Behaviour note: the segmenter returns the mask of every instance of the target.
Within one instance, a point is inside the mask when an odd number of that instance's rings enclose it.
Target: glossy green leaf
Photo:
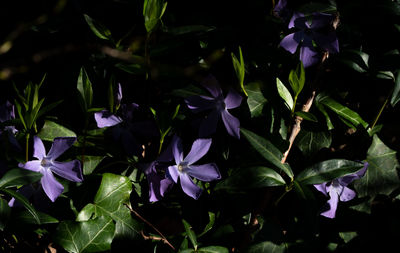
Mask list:
[[[76,137],[76,134],[72,131],[67,128],[52,121],[46,120],[41,130],[37,135],[39,137],[43,140],[48,141],[52,141],[57,137]]]
[[[283,243],[279,245],[272,242],[266,241],[267,242],[263,242],[255,244],[249,247],[245,252],[248,253],[282,253],[286,251],[286,247]]]
[[[239,81],[240,86],[245,95],[248,96],[248,95],[245,88],[244,87],[245,67],[242,51],[240,45],[239,48],[239,60],[232,52],[231,55],[233,64],[236,75]]]
[[[293,99],[289,91],[285,86],[280,80],[279,78],[276,78],[277,89],[280,96],[285,102],[285,103],[289,110],[292,110],[294,105]]]
[[[227,248],[220,246],[206,246],[208,247],[203,247],[198,249],[196,253],[229,253],[229,250]]]
[[[397,152],[393,150],[388,147],[381,141],[377,135],[374,135],[372,143],[368,150],[366,159],[369,164],[368,168],[365,175],[360,180],[355,181],[354,185],[359,196],[359,197],[363,197],[368,196],[373,197],[379,194],[389,195],[391,193],[400,186],[400,182],[397,171],[400,166],[396,156]]]
[[[395,80],[393,91],[390,101],[390,102],[393,107],[400,101],[400,69],[397,73]]]
[[[197,240],[195,232],[193,231],[191,226],[188,222],[183,219],[182,220],[183,224],[186,232],[186,234],[189,238],[195,250],[197,250],[198,244],[197,245]]]
[[[212,229],[215,221],[215,213],[211,212],[208,212],[209,217],[209,221],[208,223],[201,234],[198,235],[198,237],[201,237],[202,236]]]
[[[298,94],[299,95],[303,88],[305,83],[305,72],[304,67],[302,62],[300,62],[297,66],[295,70],[291,70],[289,74],[289,82],[294,93],[294,97],[297,98]]]
[[[257,117],[262,115],[262,113],[264,106],[267,102],[267,100],[264,96],[261,90],[260,83],[258,82],[253,82],[246,85],[246,90],[248,95],[247,102],[250,111],[251,117]]]
[[[95,212],[95,205],[94,205],[90,203],[83,208],[82,209],[78,214],[75,220],[76,221],[82,222],[83,221],[87,221],[93,218],[94,218]]]
[[[339,103],[333,99],[326,95],[320,94],[315,98],[319,101],[318,102],[322,104],[334,112],[341,117],[342,117],[347,120],[351,123],[356,127],[360,125],[365,128],[369,127],[368,126],[368,123],[364,121],[358,113]]]
[[[289,165],[287,164],[282,164],[281,161],[283,157],[283,155],[280,150],[276,148],[273,144],[264,138],[250,131],[243,128],[241,128],[241,132],[243,135],[255,149],[258,152],[268,161],[283,171],[292,179],[294,175]]]
[[[35,209],[23,195],[15,191],[9,189],[1,188],[0,187],[0,191],[1,191],[9,195],[14,198],[18,201],[24,206],[34,219],[38,225],[39,223],[40,225],[40,219],[38,214],[36,210]]]
[[[306,120],[314,122],[318,122],[317,118],[311,113],[302,111],[298,111],[294,113],[296,114],[295,115],[302,117],[305,121]]]
[[[94,170],[101,162],[105,157],[106,156],[86,156],[84,157],[83,168],[83,173],[84,175],[88,175],[92,173]]]
[[[311,155],[315,153],[323,148],[329,148],[332,142],[332,138],[330,132],[326,131],[317,132],[304,130],[302,128],[295,140],[295,145],[306,155]]]
[[[171,92],[171,96],[172,95],[180,97],[185,98],[192,96],[202,95],[209,96],[209,94],[199,87],[191,84],[185,87],[180,89],[176,89]]]
[[[286,185],[284,179],[274,170],[270,168],[264,167],[258,166],[260,167],[240,168],[233,172],[233,174],[223,181],[217,184],[215,190],[238,191],[248,189],[267,187],[278,186]]]
[[[111,34],[111,32],[103,25],[86,14],[84,14],[84,17],[89,27],[96,36],[101,39],[108,40],[112,39]]]
[[[0,231],[3,231],[6,226],[9,219],[11,213],[11,209],[8,204],[8,202],[4,199],[0,197]]]
[[[0,188],[12,187],[16,186],[25,185],[38,181],[42,176],[42,175],[43,174],[19,168],[17,169],[12,169],[8,171],[3,176],[0,180]]]
[[[344,52],[343,57],[339,60],[343,63],[354,70],[358,72],[363,73],[367,72],[369,68],[369,55],[361,51],[353,50],[346,50],[348,51]]]
[[[57,227],[55,238],[55,242],[56,242],[69,252],[73,253],[94,252],[99,252],[109,250],[111,247],[111,243],[113,239],[115,230],[115,226],[113,221],[111,218],[102,216],[92,220],[82,222],[64,221]]]
[[[29,224],[52,224],[60,222],[55,218],[45,213],[37,211],[38,216],[40,220],[40,223],[37,223],[37,222],[34,218],[29,212],[30,211],[23,211],[19,213],[14,217],[20,222],[21,222]]]
[[[85,69],[83,67],[80,69],[80,73],[78,77],[77,84],[77,89],[79,93],[79,96],[78,96],[81,107],[84,112],[86,112],[91,108],[92,104],[93,94],[92,85],[87,74]]]
[[[161,20],[162,17],[165,11],[167,6],[167,2],[165,2],[162,0],[144,0],[143,13],[144,18],[145,22],[145,26],[148,33],[152,32],[157,26]]]
[[[390,71],[378,71],[376,75],[377,78],[384,79],[395,80],[394,74]]]
[[[329,115],[325,109],[324,105],[320,104],[317,99],[316,101],[315,99],[315,104],[317,108],[325,117],[326,121],[327,129],[330,130],[334,129],[334,127],[332,123]]]
[[[303,171],[299,173],[295,180],[303,184],[318,184],[330,181],[336,178],[342,177],[347,175],[352,174],[363,168],[363,163],[342,159],[330,159],[332,160],[327,160],[316,164],[303,170]]]

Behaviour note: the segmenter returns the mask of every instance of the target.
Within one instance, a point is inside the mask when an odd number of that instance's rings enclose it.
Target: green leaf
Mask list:
[[[260,188],[264,187],[279,186],[285,185],[284,179],[277,172],[270,168],[260,166],[258,167],[242,168],[238,169],[231,174],[228,178],[221,182],[216,185],[215,190],[224,190],[233,192],[242,190],[247,189]]]
[[[167,28],[165,32],[167,32],[173,35],[182,35],[192,33],[206,33],[215,30],[216,28],[212,26],[198,25],[191,25],[187,26],[183,26],[170,28]]]
[[[315,153],[323,148],[329,148],[332,142],[332,138],[330,132],[326,131],[318,132],[309,131],[302,129],[298,135],[295,140],[295,145],[306,155],[311,155]]]
[[[358,72],[363,73],[367,72],[369,68],[369,55],[363,52],[355,50],[347,50],[343,55],[345,56],[339,60],[349,67]]]
[[[250,111],[251,117],[257,117],[262,115],[262,111],[264,107],[264,106],[267,102],[267,100],[264,96],[262,92],[260,87],[261,83],[257,82],[253,82],[246,85],[246,90],[248,95],[247,102]]]
[[[294,113],[296,114],[295,115],[299,116],[306,120],[314,122],[318,122],[317,118],[311,113],[302,111],[298,111]]]
[[[88,175],[92,173],[94,170],[101,162],[105,157],[106,156],[85,156],[83,166],[83,173],[84,175]]]
[[[18,168],[19,169],[12,169],[7,172],[0,180],[0,188],[12,187],[16,186],[25,185],[38,181],[42,176],[42,174],[40,173]]]
[[[289,76],[289,82],[295,95],[294,97],[297,98],[298,94],[299,95],[303,88],[305,83],[305,72],[304,67],[302,62],[300,61],[295,70],[291,70]]]
[[[250,131],[243,128],[241,128],[241,132],[254,148],[257,151],[268,161],[283,171],[292,179],[294,175],[289,165],[287,164],[282,164],[281,161],[283,157],[283,155],[280,150],[276,148],[273,144],[264,138]]]
[[[130,211],[126,205],[130,203],[129,199],[132,188],[132,184],[129,178],[122,176],[109,173],[104,173],[101,184],[94,200],[95,217],[104,216],[109,216],[116,221],[116,232],[117,236],[124,236],[135,237],[140,234],[141,225],[130,216]]]
[[[196,252],[198,246],[195,232],[192,229],[190,224],[183,219],[182,220],[183,224],[186,232],[186,234],[189,238]]]
[[[289,110],[292,110],[294,105],[293,99],[289,91],[285,86],[280,80],[279,78],[276,78],[277,89],[280,96],[285,102],[285,103]]]
[[[212,229],[215,221],[215,213],[211,212],[208,212],[209,216],[209,221],[208,223],[201,234],[198,235],[198,237],[201,237],[202,236]]]
[[[37,223],[38,224],[40,224],[40,219],[38,214],[36,210],[35,209],[23,195],[15,191],[3,188],[0,188],[0,190],[14,198],[22,204],[28,211],[32,216]]]
[[[84,17],[89,27],[96,36],[101,39],[108,40],[112,40],[111,33],[106,27],[97,21],[93,19],[86,14],[84,14]]]
[[[145,26],[148,33],[152,32],[158,25],[165,11],[167,6],[167,2],[163,3],[165,2],[162,0],[144,0],[143,13],[144,18],[145,22]]]
[[[297,181],[303,184],[318,184],[330,181],[336,178],[342,177],[347,175],[352,174],[363,168],[363,163],[342,159],[331,159],[315,164],[312,166],[305,169],[297,175],[296,181]]]
[[[394,74],[390,71],[378,71],[376,75],[377,78],[384,79],[395,80]]]
[[[55,242],[56,242],[69,252],[73,253],[94,252],[98,252],[103,251],[110,250],[112,241],[114,236],[115,226],[112,219],[103,216],[92,220],[82,222],[64,221],[58,226],[56,231]]]
[[[52,224],[60,222],[55,218],[45,213],[37,211],[38,216],[40,220],[40,223],[37,223],[37,222],[34,218],[29,212],[30,211],[23,211],[19,213],[14,218],[18,220],[18,221],[29,224]]]
[[[72,131],[63,126],[56,123],[52,121],[46,120],[41,130],[37,135],[39,137],[43,140],[48,141],[52,141],[57,137],[76,137],[76,134]]]
[[[209,96],[204,90],[197,86],[191,84],[189,85],[188,85],[184,88],[172,90],[171,95],[179,97],[186,98],[192,96],[202,95]]]
[[[76,221],[82,222],[83,221],[87,221],[93,218],[94,218],[95,210],[95,205],[94,205],[90,203],[83,208],[82,209],[78,214],[75,220]]]
[[[244,252],[249,253],[282,253],[286,251],[286,247],[283,243],[279,245],[272,242],[266,241],[267,242],[262,242],[251,246]]]
[[[368,123],[363,120],[359,114],[345,106],[342,105],[333,99],[326,95],[320,94],[315,98],[319,101],[318,102],[324,105],[328,108],[335,112],[338,115],[349,121],[351,123],[356,127],[360,125],[365,128],[369,127],[368,126]]]
[[[393,91],[390,102],[393,107],[400,101],[400,70],[398,70],[395,80]]]
[[[397,171],[399,167],[399,163],[396,157],[397,152],[393,150],[388,147],[381,141],[377,135],[374,135],[372,143],[368,150],[366,159],[369,164],[368,168],[365,175],[354,183],[355,188],[360,198],[367,196],[373,197],[379,194],[389,195],[397,188],[400,186],[400,182]]]
[[[83,111],[86,112],[91,108],[92,104],[93,94],[92,85],[86,72],[84,68],[83,67],[80,69],[80,73],[77,82],[77,89],[79,93],[80,94],[79,99],[80,104]]]
[[[4,229],[6,226],[9,219],[11,213],[11,209],[8,204],[8,202],[4,199],[0,197],[0,231],[4,231]]]
[[[229,250],[227,248],[220,246],[206,246],[208,247],[203,247],[198,249],[196,252],[201,253],[229,253]]]
[[[233,53],[231,53],[232,60],[234,68],[237,78],[238,78],[241,89],[242,89],[246,96],[248,96],[248,95],[244,87],[245,68],[243,56],[242,51],[240,45],[239,48],[239,61]]]
[[[325,107],[321,104],[317,101],[319,100],[315,100],[315,104],[319,111],[325,116],[326,122],[326,123],[328,130],[330,130],[334,129],[334,127],[330,119],[330,117],[325,109]]]

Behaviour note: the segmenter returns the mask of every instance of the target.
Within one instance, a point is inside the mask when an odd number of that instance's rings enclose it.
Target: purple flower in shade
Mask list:
[[[39,160],[28,161],[26,164],[19,163],[19,167],[32,171],[39,172],[43,175],[41,179],[41,184],[44,191],[51,201],[54,202],[59,195],[63,192],[64,188],[54,177],[53,172],[61,177],[74,182],[82,182],[83,178],[82,174],[81,165],[78,160],[74,160],[66,162],[61,162],[55,161],[58,157],[71,147],[76,140],[76,137],[59,137],[54,139],[51,149],[47,154],[42,141],[38,136],[34,136],[34,143],[33,156]]]
[[[290,10],[286,8],[287,6],[287,0],[279,0],[277,4],[275,6],[273,10],[273,13],[276,17],[281,18],[284,20],[285,20],[289,19],[291,12]]]
[[[301,13],[294,13],[289,23],[289,28],[297,28],[301,30],[290,34],[283,38],[283,39],[280,43],[281,46],[294,55],[300,43],[300,59],[303,63],[304,67],[308,67],[318,62],[320,59],[318,52],[314,46],[313,41],[321,48],[331,53],[339,53],[339,46],[335,31],[325,31],[330,29],[330,24],[332,24],[334,20],[334,16],[329,14],[321,13],[316,13],[312,14],[312,20],[310,25],[308,17],[306,17]]]
[[[158,132],[155,126],[150,122],[133,122],[133,115],[134,111],[138,109],[139,105],[135,103],[119,105],[123,96],[120,83],[117,96],[117,108],[120,105],[120,116],[115,115],[107,110],[103,110],[94,114],[95,119],[98,127],[101,128],[108,127],[112,127],[112,134],[114,139],[121,141],[125,150],[129,154],[140,155],[143,150],[141,146],[132,133],[134,132],[140,135],[156,135]]]
[[[321,215],[330,218],[335,218],[337,206],[339,201],[345,202],[353,199],[357,194],[351,189],[346,186],[351,183],[351,182],[364,176],[368,166],[366,161],[363,168],[355,173],[339,178],[335,179],[330,182],[325,182],[321,184],[314,185],[315,188],[326,196],[330,197],[325,207],[325,211],[322,212]]]
[[[6,103],[2,105],[0,105],[0,123],[2,123],[15,119],[15,115],[14,106],[8,101],[6,101]],[[10,125],[6,125],[2,130],[0,127],[0,136],[4,134],[8,136],[9,141],[16,150],[21,150],[21,148],[16,138],[15,139],[15,135],[18,131],[14,126]]]
[[[208,151],[211,145],[212,141],[211,139],[197,139],[193,144],[190,151],[187,156],[183,159],[183,151],[182,144],[180,138],[175,138],[172,143],[172,151],[175,162],[175,165],[169,166],[167,172],[167,174],[176,184],[179,178],[181,186],[184,192],[189,196],[195,199],[198,199],[202,192],[202,189],[193,182],[191,177],[207,182],[221,178],[220,173],[216,164],[212,163],[201,165],[192,165],[204,156]]]
[[[236,108],[240,106],[242,98],[237,92],[232,89],[228,92],[227,96],[224,99],[222,91],[217,81],[213,75],[209,75],[201,84],[211,93],[212,97],[206,96],[192,96],[184,100],[185,101],[189,109],[196,113],[211,109],[212,110],[208,116],[203,121],[200,125],[199,133],[200,137],[204,137],[208,136],[216,131],[218,121],[221,116],[223,121],[228,133],[238,139],[240,138],[240,124],[239,120],[228,112],[228,109]]]
[[[146,165],[144,169],[144,172],[147,178],[148,183],[149,187],[149,200],[150,202],[154,202],[158,201],[164,197],[164,194],[170,189],[173,184],[173,181],[168,178],[163,178],[158,174],[157,170],[165,170],[167,166],[162,164],[157,161],[155,161],[151,163]]]

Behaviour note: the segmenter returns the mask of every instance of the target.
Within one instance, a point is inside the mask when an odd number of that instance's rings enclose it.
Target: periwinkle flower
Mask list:
[[[71,147],[76,140],[76,137],[61,137],[55,138],[49,152],[47,154],[42,140],[38,137],[34,135],[34,140],[33,157],[37,158],[38,160],[29,161],[24,164],[20,163],[19,167],[29,170],[41,173],[43,175],[41,179],[41,184],[44,191],[51,201],[54,202],[64,189],[63,185],[56,180],[53,174],[54,173],[61,177],[74,182],[82,182],[83,180],[81,165],[78,159],[66,162],[61,162],[55,161],[58,157]]]
[[[8,101],[6,101],[6,103],[2,105],[0,105],[0,123],[4,123],[11,120],[15,119],[15,115],[14,106]],[[0,127],[0,136],[4,134],[8,136],[9,141],[15,149],[20,150],[21,150],[21,148],[16,138],[15,139],[15,135],[18,131],[15,127],[15,126],[10,125],[6,125],[2,130]]]
[[[168,169],[168,174],[175,183],[178,183],[178,177],[183,191],[189,196],[195,199],[198,199],[202,192],[202,189],[193,182],[191,176],[199,180],[206,182],[211,182],[209,181],[220,179],[221,177],[218,167],[215,163],[211,163],[200,165],[194,165],[197,161],[203,157],[208,151],[211,145],[212,141],[211,139],[199,139],[195,140],[188,155],[184,158],[183,155],[183,150],[182,146],[181,139],[177,137],[173,140],[172,147],[172,151],[175,162],[175,165],[169,166]]]
[[[331,53],[339,53],[339,46],[335,31],[330,31],[330,26],[334,20],[334,16],[330,14],[320,13],[313,13],[311,23],[308,18],[301,13],[294,13],[289,23],[289,28],[296,28],[300,30],[290,34],[283,38],[280,45],[292,54],[294,54],[300,44],[300,60],[302,61],[305,68],[317,63],[320,59],[318,52],[314,46],[313,41],[321,48]]]
[[[228,109],[236,108],[240,106],[242,98],[237,92],[232,89],[230,90],[225,98],[219,85],[217,80],[210,74],[201,84],[211,93],[212,97],[206,96],[192,96],[184,100],[185,101],[189,109],[196,113],[211,109],[212,110],[207,117],[200,125],[199,133],[200,137],[205,137],[213,134],[216,130],[219,118],[221,118],[229,135],[236,137],[238,140],[240,137],[240,123],[238,119],[229,113]]]
[[[158,174],[157,169],[161,167],[162,170],[164,170],[168,167],[157,161],[153,161],[145,167],[144,172],[146,176],[148,182],[149,188],[149,201],[151,202],[155,202],[161,200],[164,196],[166,192],[170,189],[174,182],[170,179],[165,177],[164,178]]]
[[[339,178],[335,179],[330,182],[325,182],[321,184],[314,185],[315,188],[326,196],[330,197],[325,207],[325,211],[320,214],[328,218],[335,218],[337,207],[339,201],[345,202],[351,200],[356,196],[356,192],[346,186],[355,180],[359,179],[364,176],[368,166],[368,164],[366,161],[363,168],[355,173]]]
[[[279,0],[277,4],[275,6],[273,10],[273,13],[275,16],[284,20],[286,20],[290,18],[291,11],[287,8],[287,0]]]

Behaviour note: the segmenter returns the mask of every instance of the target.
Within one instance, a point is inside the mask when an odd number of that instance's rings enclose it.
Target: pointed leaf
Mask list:
[[[195,252],[197,253],[229,253],[229,250],[227,248],[220,246],[207,246],[209,247],[204,247],[200,248]]]
[[[39,137],[43,140],[48,141],[52,141],[57,137],[76,137],[76,134],[72,131],[67,128],[52,121],[46,120],[41,130],[37,135]]]
[[[280,96],[285,102],[285,103],[289,110],[292,110],[294,105],[293,99],[289,91],[285,86],[280,80],[279,78],[276,78],[277,89]]]
[[[303,184],[318,184],[330,181],[336,178],[342,177],[347,175],[352,174],[363,168],[363,163],[342,159],[331,159],[315,164],[312,166],[305,169],[297,175],[296,181],[297,181]]]
[[[246,85],[246,90],[248,95],[247,102],[250,111],[251,117],[257,117],[262,115],[262,111],[264,107],[264,106],[267,102],[267,100],[264,96],[262,92],[260,87],[260,83],[256,82],[254,82]]]
[[[400,70],[399,70],[396,76],[394,86],[393,91],[390,102],[393,107],[400,101]]]
[[[55,218],[45,213],[37,211],[38,216],[40,220],[40,223],[37,223],[37,222],[34,218],[29,212],[30,211],[23,211],[19,213],[14,218],[18,220],[18,221],[29,224],[52,224],[60,222]]]
[[[8,203],[5,199],[1,198],[0,199],[0,231],[4,231],[4,229],[6,226],[7,222],[9,219],[11,213],[11,209],[8,204]]]
[[[35,209],[23,195],[15,191],[7,189],[1,188],[0,189],[0,190],[14,198],[22,204],[28,211],[32,216],[37,223],[38,224],[40,224],[40,219],[38,214],[36,210]]]
[[[84,175],[88,175],[92,173],[94,170],[101,162],[106,156],[85,156],[83,166],[83,173]]]
[[[330,132],[326,131],[319,132],[307,131],[303,129],[302,128],[300,132],[298,135],[295,140],[295,144],[306,156],[311,155],[315,153],[323,148],[329,148],[331,144],[332,140],[332,138]]]
[[[12,169],[7,172],[0,180],[0,188],[13,187],[22,185],[26,185],[31,183],[36,182],[42,177],[42,174],[35,172],[17,168],[19,169]]]
[[[302,117],[305,121],[306,120],[314,122],[318,122],[317,118],[311,113],[302,111],[298,111],[294,113],[296,114],[295,115]]]
[[[186,221],[183,218],[182,220],[183,224],[186,232],[186,234],[189,238],[195,250],[197,250],[198,245],[197,242],[196,235],[192,229],[190,224]]]
[[[96,36],[101,39],[108,40],[112,39],[111,34],[111,32],[103,25],[97,21],[93,19],[86,14],[84,14],[84,17],[89,27]]]
[[[210,230],[212,229],[215,221],[215,213],[211,212],[208,212],[209,216],[209,222],[204,229],[202,233],[197,236],[200,237],[205,234]]]
[[[241,132],[255,149],[257,151],[268,161],[283,171],[291,178],[294,176],[292,171],[289,165],[287,164],[282,164],[281,161],[283,155],[280,150],[276,148],[273,144],[264,138],[250,131],[243,128],[241,128]]]
[[[368,168],[364,177],[356,181],[354,185],[359,196],[362,197],[368,196],[373,197],[379,194],[389,195],[391,193],[400,186],[400,182],[397,171],[400,166],[396,156],[397,152],[393,150],[388,147],[381,141],[377,135],[374,134],[372,143],[368,150],[366,159],[369,164]]]
[[[289,82],[295,95],[294,97],[296,97],[299,95],[303,88],[305,83],[305,72],[304,67],[302,62],[301,62],[297,65],[296,70],[291,70],[289,76]]]
[[[286,250],[285,244],[283,243],[279,245],[272,242],[266,241],[267,242],[262,242],[251,246],[247,249],[246,253],[284,253]]]
[[[56,242],[69,252],[75,253],[92,252],[97,252],[109,250],[111,247],[111,243],[113,239],[115,230],[115,226],[112,219],[107,217],[98,217],[97,219],[82,222],[64,221],[57,227],[55,238]]]
[[[84,112],[86,112],[91,108],[93,95],[92,85],[86,72],[84,68],[82,66],[77,82],[77,89],[80,95],[79,96],[79,101],[82,108]]]

